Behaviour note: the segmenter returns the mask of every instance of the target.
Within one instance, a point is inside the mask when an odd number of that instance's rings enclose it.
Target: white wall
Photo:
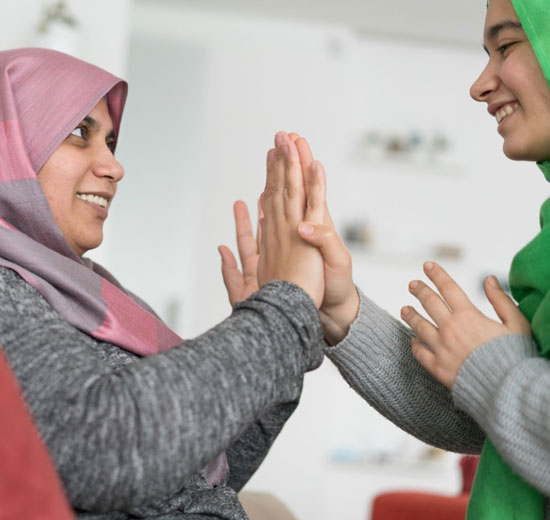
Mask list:
[[[221,243],[233,244],[232,201],[242,197],[252,209],[263,185],[265,154],[277,129],[296,130],[306,135],[328,171],[329,202],[338,227],[352,219],[366,220],[375,232],[373,251],[354,251],[355,278],[366,293],[396,315],[402,305],[412,301],[406,291],[408,280],[421,275],[421,262],[431,257],[436,243],[458,245],[464,252],[463,260],[444,263],[478,303],[486,309],[479,287],[481,277],[491,272],[505,276],[513,253],[536,231],[538,210],[548,188],[532,165],[513,164],[502,158],[495,122],[467,96],[469,87],[486,60],[480,48],[438,47],[359,38],[345,27],[276,21],[258,17],[243,18],[183,9],[140,6],[135,10],[129,62],[130,98],[119,156],[128,167],[113,220],[108,265],[132,288],[154,304],[188,338],[216,324],[229,313],[216,248]],[[349,390],[329,363],[307,377],[302,403],[249,487],[273,490],[291,506],[300,519],[364,518],[371,498],[378,490],[401,486],[455,492],[459,484],[454,458],[443,459],[435,468],[386,468],[332,464],[327,457],[335,450],[403,445],[409,453],[422,448],[383,420]],[[365,130],[374,128],[390,131],[446,132],[454,147],[441,164],[404,165],[397,162],[359,160],[353,147]]]

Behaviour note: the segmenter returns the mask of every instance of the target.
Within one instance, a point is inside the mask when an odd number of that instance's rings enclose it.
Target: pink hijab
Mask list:
[[[96,339],[114,344],[141,356],[148,356],[180,344],[183,340],[167,327],[144,302],[123,288],[110,273],[90,260],[79,257],[67,243],[56,223],[37,177],[37,173],[57,147],[91,111],[105,95],[117,138],[127,93],[127,83],[97,67],[59,52],[43,49],[17,49],[0,52],[0,265],[13,270],[42,294],[51,306],[72,325]],[[222,480],[228,469],[226,457],[224,452],[203,469],[207,481],[214,485]]]
[[[79,257],[66,242],[54,218],[36,175],[52,153],[105,95],[117,137],[127,93],[127,84],[104,70],[64,54],[46,49],[16,49],[0,53],[0,265],[12,269],[41,293],[51,306],[74,326],[99,340],[109,342],[142,356],[147,356],[179,344],[182,340],[163,323],[146,304],[127,291],[105,270],[90,260]]]

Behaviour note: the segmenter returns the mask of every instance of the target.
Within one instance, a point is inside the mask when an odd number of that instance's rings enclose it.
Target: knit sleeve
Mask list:
[[[375,409],[403,430],[425,442],[444,449],[461,453],[479,453],[485,437],[483,430],[469,416],[454,405],[452,393],[431,376],[413,357],[410,346],[413,332],[380,308],[359,291],[361,299],[359,313],[346,338],[335,347],[326,347],[326,353],[352,388]]]
[[[550,495],[550,361],[538,357],[536,345],[532,338],[524,335],[508,335],[493,339],[471,353],[461,368],[453,389],[456,405],[472,416],[485,431],[504,460],[522,477],[546,495]]]
[[[313,303],[301,289],[286,282],[272,282],[236,307],[229,318],[204,334],[166,352],[134,361],[115,370],[97,352],[95,340],[75,329],[56,313],[36,291],[11,272],[0,269],[0,339],[37,424],[55,462],[73,506],[80,509],[99,512],[131,509],[176,492],[218,454],[227,449],[268,410],[298,400],[305,372],[319,365],[322,360],[320,319]]]

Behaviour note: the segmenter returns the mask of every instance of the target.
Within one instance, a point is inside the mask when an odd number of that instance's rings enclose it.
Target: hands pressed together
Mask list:
[[[335,229],[326,204],[326,185],[324,169],[320,163],[314,159],[307,141],[294,133],[279,132],[275,137],[275,147],[268,151],[266,185],[259,204],[259,223],[256,238],[253,232],[247,207],[242,201],[236,202],[234,208],[238,250],[242,268],[241,273],[234,255],[226,246],[220,246],[223,279],[232,305],[246,298],[270,280],[286,280],[299,286],[307,292],[319,310],[326,340],[333,345],[344,339],[358,312],[359,297],[352,278],[351,256]],[[459,286],[440,266],[431,261],[423,265],[425,273],[435,286],[439,294],[420,281],[414,281],[409,284],[409,289],[433,321],[423,318],[412,306],[403,307],[401,316],[415,333],[412,343],[412,353],[419,363],[445,386],[452,389],[461,366],[471,353],[489,340],[508,334],[531,334],[528,322],[512,300],[499,286],[495,277],[489,277],[485,283],[486,294],[502,323],[488,318],[473,305]]]

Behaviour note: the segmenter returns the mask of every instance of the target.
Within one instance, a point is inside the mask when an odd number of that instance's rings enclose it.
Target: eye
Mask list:
[[[507,50],[517,42],[512,42],[510,43],[504,44],[500,46],[497,48],[497,52],[502,56],[504,56]]]
[[[114,155],[115,145],[116,147],[116,142],[113,138],[113,140],[110,140],[106,141],[106,143],[108,147]]]
[[[80,138],[85,138],[86,136],[86,131],[87,131],[86,127],[82,126],[78,126],[78,127],[74,129],[70,134]]]

